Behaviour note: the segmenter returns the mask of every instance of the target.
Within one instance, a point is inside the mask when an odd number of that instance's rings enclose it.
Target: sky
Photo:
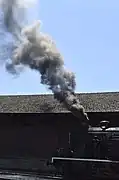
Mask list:
[[[47,33],[51,35],[55,41],[62,55],[64,56],[65,66],[69,69],[75,73],[77,86],[76,87],[76,92],[96,92],[115,91],[119,91],[119,85],[118,81],[119,75],[119,13],[119,0],[54,0],[39,0],[38,4],[29,14],[29,18],[34,19],[34,18],[41,19],[43,23],[42,30]],[[17,77],[15,77],[7,73],[3,64],[0,68],[0,94],[33,94],[50,93],[47,87],[40,84],[40,77],[37,72],[26,69]]]

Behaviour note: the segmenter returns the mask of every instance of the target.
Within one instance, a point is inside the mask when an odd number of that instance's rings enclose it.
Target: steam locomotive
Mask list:
[[[89,126],[87,131],[86,127],[82,127],[83,131],[81,132],[70,132],[69,135],[69,148],[67,149],[59,148],[52,158],[51,162],[55,167],[58,173],[63,175],[64,179],[78,179],[82,177],[84,179],[93,179],[97,178],[106,179],[104,178],[111,179],[119,179],[119,150],[118,152],[119,144],[119,127],[110,127],[109,121],[101,121],[99,127],[93,127]]]

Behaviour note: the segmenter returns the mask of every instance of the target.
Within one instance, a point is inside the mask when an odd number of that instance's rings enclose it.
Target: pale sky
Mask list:
[[[88,92],[119,91],[119,82],[118,84],[119,73],[118,69],[119,65],[119,0],[53,0],[40,0],[39,4],[29,15],[32,19],[37,18],[43,21],[43,30],[52,36],[56,42],[57,46],[64,57],[66,67],[72,71],[76,74],[76,81],[77,83],[76,92]],[[39,74],[28,69],[21,73],[19,77],[14,77],[6,72],[5,67],[1,65],[0,70],[0,94],[32,94],[49,93],[48,89],[44,86],[40,84],[40,78]]]

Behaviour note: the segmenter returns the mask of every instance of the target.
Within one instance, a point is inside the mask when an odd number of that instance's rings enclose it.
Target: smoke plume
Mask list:
[[[41,77],[41,83],[48,86],[50,90],[54,93],[54,97],[61,102],[63,102],[68,109],[72,111],[73,114],[82,120],[87,122],[88,118],[86,112],[85,114],[84,109],[81,105],[79,101],[76,97],[74,92],[76,84],[75,77],[74,73],[67,70],[64,65],[64,60],[51,36],[42,32],[41,29],[41,20],[35,20],[33,24],[27,26],[27,9],[36,1],[20,0],[1,0],[0,3],[3,14],[3,22],[4,26],[9,33],[13,36],[14,42],[11,46],[12,52],[10,55],[11,62],[6,62],[6,68],[9,72],[14,74],[17,73],[17,68],[19,65],[26,66],[30,68],[39,72]]]

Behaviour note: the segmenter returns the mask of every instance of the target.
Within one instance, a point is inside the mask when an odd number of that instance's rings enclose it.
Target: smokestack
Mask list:
[[[65,106],[68,110],[72,112],[72,113],[75,117],[79,118],[82,123],[82,124],[87,125],[89,125],[89,119],[87,113],[85,111],[84,107],[81,105],[79,100],[74,92],[68,91],[63,91],[59,93],[55,93],[54,96],[55,98],[65,105]]]
[[[1,0],[1,7],[3,14],[3,19],[4,25],[7,31],[11,33],[14,38],[15,42],[12,49],[13,49],[11,57],[11,62],[6,64],[6,70],[13,74],[17,73],[17,68],[19,65],[26,66],[34,70],[38,71],[41,77],[41,83],[49,87],[49,89],[53,92],[54,96],[58,101],[63,103],[67,108],[69,110],[78,118],[83,122],[88,123],[88,117],[84,110],[83,106],[82,106],[77,98],[74,93],[76,84],[75,77],[74,73],[67,70],[64,66],[64,60],[62,56],[58,50],[55,43],[52,38],[48,35],[41,32],[41,24],[40,20],[35,20],[33,24],[27,25],[23,23],[24,19],[27,19],[26,11],[29,6],[30,2],[29,0]],[[15,17],[17,12],[17,18]]]

